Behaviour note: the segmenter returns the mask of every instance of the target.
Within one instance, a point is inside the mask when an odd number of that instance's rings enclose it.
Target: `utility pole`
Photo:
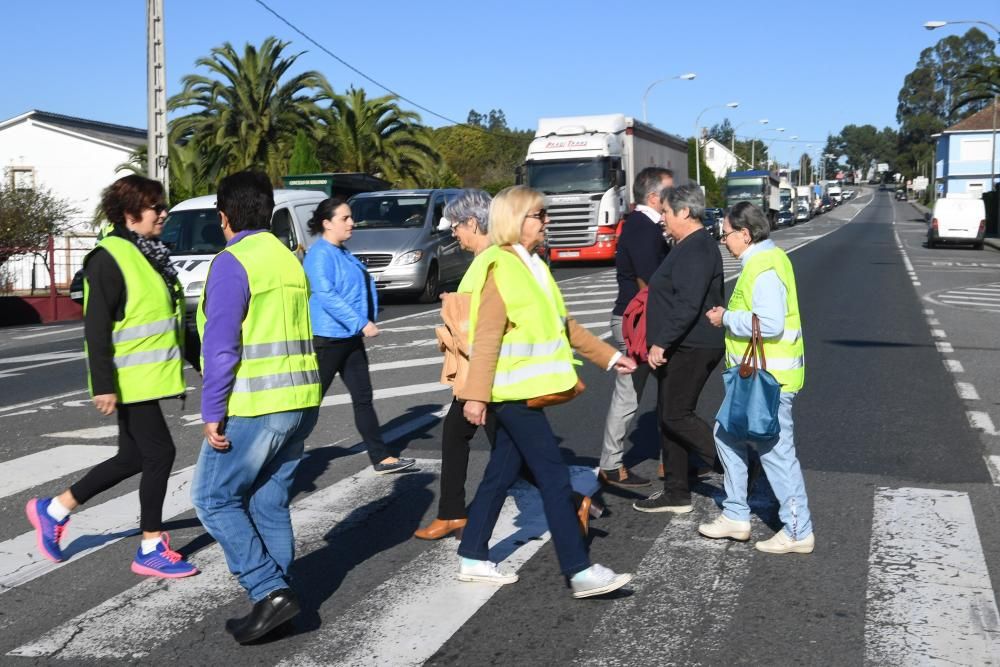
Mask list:
[[[169,180],[167,134],[165,57],[163,7],[163,0],[146,0],[147,36],[147,173],[149,178],[160,181],[163,185],[165,200],[169,203]]]

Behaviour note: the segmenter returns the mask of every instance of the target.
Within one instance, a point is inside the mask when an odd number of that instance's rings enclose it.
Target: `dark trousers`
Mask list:
[[[335,376],[339,373],[350,394],[354,413],[355,425],[367,447],[368,454],[373,465],[387,458],[395,456],[385,444],[382,438],[379,422],[373,406],[373,395],[369,371],[369,365],[362,335],[346,339],[338,339],[314,336],[314,347],[317,355],[323,395],[327,391]]]
[[[571,576],[589,567],[590,563],[585,544],[578,526],[568,467],[563,460],[554,435],[543,411],[526,407],[523,402],[506,402],[493,405],[497,423],[496,443],[485,470],[483,480],[469,509],[469,516],[458,552],[460,556],[478,560],[488,560],[488,543],[507,495],[508,488],[517,480],[523,463],[531,470],[542,498],[545,515],[563,575]]]
[[[71,494],[78,503],[83,504],[96,495],[139,473],[142,474],[139,487],[140,513],[140,529],[145,532],[159,532],[162,528],[162,508],[169,477],[175,457],[175,447],[158,401],[152,401],[117,405],[117,417],[119,432],[117,453],[111,458],[92,468],[85,476],[70,487]]]
[[[664,481],[664,492],[670,499],[685,503],[690,500],[690,488],[688,478],[688,453],[694,451],[707,465],[714,466],[717,456],[712,428],[695,412],[700,394],[706,382],[724,354],[724,348],[690,348],[681,347],[668,354],[668,362],[656,370],[658,392],[657,403],[665,474]]]
[[[438,519],[451,520],[466,518],[465,486],[471,441],[479,427],[470,423],[465,417],[463,411],[465,402],[454,399],[443,423],[442,444],[442,455]],[[487,410],[485,430],[492,449],[495,445],[496,431],[496,421],[492,405]]]

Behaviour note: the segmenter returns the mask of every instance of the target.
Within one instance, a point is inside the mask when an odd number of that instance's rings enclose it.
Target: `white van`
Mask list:
[[[194,314],[204,287],[211,259],[226,246],[216,207],[216,195],[212,194],[185,200],[172,208],[167,217],[161,239],[171,250],[171,256],[184,290],[188,326],[194,326]],[[314,239],[308,232],[307,224],[318,204],[327,197],[323,191],[278,189],[274,191],[275,206],[271,222],[271,232],[301,259]]]
[[[927,243],[928,248],[932,248],[942,243],[953,243],[972,244],[975,249],[982,249],[985,232],[985,206],[982,199],[971,196],[950,195],[935,202],[933,212],[930,217],[930,225],[928,230]]]

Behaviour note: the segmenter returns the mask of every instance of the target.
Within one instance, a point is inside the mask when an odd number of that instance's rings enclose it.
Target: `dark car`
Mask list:
[[[905,190],[900,189],[895,192],[895,200],[900,201],[907,201],[907,195]]]
[[[779,211],[777,218],[777,225],[779,226],[783,225],[787,226],[791,226],[795,224],[795,218],[793,214],[790,209],[783,209]]]
[[[716,240],[720,239],[722,234],[723,214],[722,209],[716,208],[706,208],[702,222],[705,227]]]
[[[824,195],[821,199],[820,206],[821,212],[824,213],[829,212],[834,207],[834,203],[832,199],[828,196]]]

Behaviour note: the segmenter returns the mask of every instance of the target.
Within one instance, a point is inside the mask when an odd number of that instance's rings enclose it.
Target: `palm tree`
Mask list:
[[[325,130],[320,135],[332,153],[336,155],[341,169],[376,174],[396,185],[419,185],[424,175],[434,172],[441,160],[428,129],[420,124],[420,116],[415,112],[401,109],[394,95],[367,98],[365,90],[351,87],[344,95],[337,95],[328,85],[323,87],[317,99],[330,101],[330,105],[325,111]]]
[[[221,159],[220,175],[250,168],[263,169],[277,184],[284,173],[296,132],[301,128],[309,132],[320,113],[312,89],[329,89],[329,85],[321,73],[309,71],[285,78],[301,53],[283,57],[282,52],[289,44],[269,36],[258,48],[247,43],[241,57],[229,42],[212,49],[211,56],[197,59],[196,65],[206,68],[211,76],[193,74],[183,77],[183,90],[169,100],[170,110],[192,108],[197,110],[174,120],[171,129],[171,142],[189,146],[209,164]]]
[[[963,73],[956,77],[959,91],[956,96],[957,100],[952,106],[951,113],[968,105],[973,112],[987,107],[989,102],[1000,96],[1000,58],[992,54],[988,58],[972,65]]]

